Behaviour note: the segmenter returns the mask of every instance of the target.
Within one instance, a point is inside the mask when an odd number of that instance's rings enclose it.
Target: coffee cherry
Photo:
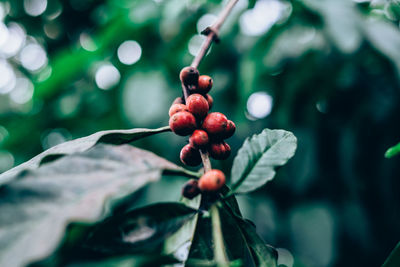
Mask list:
[[[227,117],[223,114],[218,112],[212,112],[207,115],[203,122],[202,127],[210,136],[217,137],[217,138],[222,136],[225,131],[227,127],[228,121]]]
[[[202,161],[199,150],[193,147],[189,144],[187,144],[181,149],[180,156],[181,162],[189,166],[195,166],[199,165]]]
[[[178,97],[173,101],[172,105],[177,104],[184,104],[184,101],[182,97]]]
[[[181,136],[185,136],[190,134],[195,130],[197,126],[195,117],[189,112],[185,111],[181,111],[172,115],[169,120],[169,125],[172,131],[176,134]]]
[[[199,187],[201,191],[208,192],[214,192],[219,190],[225,183],[225,176],[223,172],[219,170],[215,169],[214,169],[207,172],[199,179],[198,184]]]
[[[179,112],[184,111],[188,111],[187,106],[183,104],[174,104],[170,107],[169,111],[169,115],[170,117],[176,113]]]
[[[182,194],[185,198],[192,199],[198,195],[200,194],[200,190],[198,186],[198,181],[193,179],[192,179],[185,183],[182,189]]]
[[[210,111],[213,105],[213,98],[208,94],[206,94],[205,97],[207,101],[209,106],[209,109]]]
[[[195,116],[198,118],[203,118],[207,115],[209,108],[207,100],[201,95],[199,94],[191,94],[186,100],[186,105],[189,111],[190,112]]]
[[[180,80],[186,85],[196,85],[198,81],[199,75],[199,73],[197,69],[189,66],[182,69],[180,73]]]
[[[225,139],[230,138],[234,134],[236,127],[234,123],[230,120],[228,120],[227,128],[226,129],[223,135],[224,140]]]
[[[196,89],[196,93],[197,92],[201,94],[207,94],[210,90],[212,88],[213,82],[212,78],[210,76],[206,75],[200,75],[198,79],[198,84]]]
[[[227,159],[230,155],[231,153],[231,149],[229,145],[225,142],[224,141],[216,143],[211,143],[208,148],[209,153],[212,158],[219,160],[223,160]]]
[[[207,132],[203,131],[205,130],[200,130],[199,129],[195,130],[189,139],[191,146],[196,147],[202,147],[208,144],[209,140]]]

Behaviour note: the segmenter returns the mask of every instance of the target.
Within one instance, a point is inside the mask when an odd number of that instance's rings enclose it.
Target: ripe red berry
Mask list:
[[[184,104],[184,101],[182,97],[178,97],[173,101],[172,105],[177,104]]]
[[[199,187],[201,191],[210,192],[214,192],[219,190],[225,183],[225,176],[223,172],[219,170],[215,169],[214,169],[207,172],[199,179],[198,184]]]
[[[234,133],[236,129],[236,128],[235,124],[230,120],[228,120],[227,128],[226,129],[223,135],[223,138],[226,139],[231,137],[231,135],[232,137]]]
[[[199,73],[197,69],[189,66],[182,69],[180,73],[180,79],[184,84],[189,85],[197,85],[198,80],[199,76]]]
[[[218,160],[223,160],[227,159],[230,155],[231,153],[231,149],[229,145],[225,142],[224,141],[216,143],[211,143],[208,149],[209,152],[211,157]]]
[[[181,149],[180,156],[181,161],[186,165],[191,166],[195,166],[199,165],[202,161],[201,156],[199,150],[193,147],[189,144],[187,144]]]
[[[198,84],[196,89],[196,93],[197,92],[201,94],[207,94],[210,90],[212,88],[213,82],[212,78],[210,76],[206,75],[200,75],[198,79]]]
[[[213,98],[208,94],[206,94],[205,97],[207,101],[209,106],[209,109],[210,111],[213,105]]]
[[[184,111],[188,111],[187,106],[183,104],[174,104],[170,107],[169,111],[169,115],[170,117],[176,113],[179,112]]]
[[[189,139],[190,144],[194,147],[202,147],[208,144],[209,140],[207,132],[203,131],[205,130],[200,130],[199,129],[195,130]]]
[[[182,189],[182,194],[185,198],[192,199],[198,195],[200,194],[200,190],[198,186],[198,181],[193,179],[192,179],[185,183]]]
[[[227,117],[223,114],[218,112],[212,112],[207,115],[203,122],[202,127],[208,134],[213,136],[216,137],[221,137],[225,131],[227,127],[228,121]]]
[[[172,115],[169,120],[169,125],[172,131],[178,135],[183,136],[189,135],[190,134],[195,130],[197,126],[195,117],[189,112],[185,111],[181,111]]]
[[[186,100],[186,105],[189,111],[190,112],[195,116],[198,118],[203,118],[207,115],[209,108],[207,100],[201,95],[199,94],[191,94]]]

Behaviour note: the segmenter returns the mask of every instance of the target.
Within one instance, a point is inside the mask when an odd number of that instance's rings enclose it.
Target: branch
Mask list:
[[[192,62],[191,66],[197,69],[201,61],[204,57],[213,42],[218,42],[219,40],[218,34],[221,27],[230,13],[235,4],[239,1],[237,0],[230,0],[229,2],[222,11],[219,15],[215,23],[211,26],[206,28],[201,34],[208,35],[206,39],[203,43],[199,52],[195,57]],[[209,157],[208,152],[204,150],[200,150],[200,152],[204,168],[204,172],[211,170],[211,163]],[[187,98],[190,94],[189,89],[184,83],[181,83],[185,102]]]

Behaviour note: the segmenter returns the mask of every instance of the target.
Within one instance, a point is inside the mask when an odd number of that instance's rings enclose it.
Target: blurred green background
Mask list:
[[[298,138],[298,150],[293,160],[278,172],[276,179],[257,192],[239,198],[244,213],[255,222],[259,233],[283,255],[288,265],[305,266],[379,266],[400,239],[400,156],[388,160],[383,157],[385,150],[400,141],[400,27],[400,0],[310,0],[296,1],[262,0],[254,1],[240,0],[222,29],[220,44],[213,47],[200,66],[200,72],[213,77],[214,111],[223,112],[237,124],[237,132],[229,141],[235,155],[245,138],[266,128],[280,128],[293,131]],[[199,32],[212,23],[226,1],[184,0],[162,0],[146,1],[124,0],[87,1],[71,0],[2,0],[0,4],[0,173],[29,159],[42,151],[62,142],[107,129],[144,127],[151,128],[167,125],[169,104],[182,93],[178,76],[181,68],[190,64],[203,39]],[[180,149],[187,140],[166,132],[134,144],[178,163]],[[163,181],[163,193],[170,192],[169,198],[178,198],[181,182]],[[233,157],[225,162],[213,162],[214,166],[229,172]],[[150,200],[159,195],[160,187],[143,193]]]

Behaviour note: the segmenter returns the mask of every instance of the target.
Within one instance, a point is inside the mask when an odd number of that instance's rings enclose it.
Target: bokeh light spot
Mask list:
[[[24,0],[24,9],[27,14],[31,16],[38,16],[40,15],[46,10],[47,6],[47,0]]]
[[[118,58],[120,62],[127,65],[131,65],[135,63],[141,58],[142,50],[140,45],[138,42],[131,40],[122,43],[118,48],[117,52]]]
[[[55,129],[53,129],[49,131],[44,132],[41,139],[43,149],[48,149],[52,147],[65,142],[69,140],[71,140],[72,137],[69,131],[65,129],[59,128]]]
[[[4,43],[0,46],[0,53],[4,55],[6,57],[10,57],[16,55],[19,51],[24,43],[26,38],[26,34],[24,29],[18,24],[13,22],[8,25],[8,34],[7,38]],[[1,44],[1,39],[0,42]]]
[[[9,34],[8,29],[3,22],[0,22],[0,46],[1,46],[7,41],[8,37]]]
[[[255,5],[254,8],[246,11],[241,15],[239,22],[242,33],[247,35],[254,36],[258,36],[263,34],[267,32],[281,17],[286,6],[280,1],[276,0],[258,0]]]
[[[11,91],[10,96],[10,97],[15,103],[20,104],[24,104],[31,100],[33,95],[34,89],[34,87],[31,81],[26,78],[17,78],[15,88]]]
[[[9,134],[8,130],[4,127],[0,125],[0,143],[2,143],[9,135]]]
[[[38,70],[47,64],[47,56],[45,51],[40,45],[33,43],[28,45],[23,48],[20,54],[20,59],[23,66],[25,68],[31,71],[36,71]]]
[[[260,119],[267,117],[271,112],[273,104],[273,97],[268,94],[264,92],[257,92],[252,94],[249,98],[247,102],[247,109],[250,115],[255,118]]]
[[[98,87],[105,90],[112,88],[114,86],[119,83],[120,78],[120,74],[117,68],[110,64],[105,64],[100,67],[97,71],[95,75],[95,80]]]
[[[282,265],[288,267],[292,267],[294,264],[294,258],[292,254],[287,249],[283,248],[277,248],[276,250],[278,253],[278,259],[277,264],[278,266]]]
[[[13,89],[15,85],[16,77],[14,71],[8,62],[4,60],[0,60],[0,94],[5,94],[9,92]]]
[[[197,29],[198,33],[201,33],[206,27],[211,26],[216,20],[217,18],[218,17],[212,14],[205,14],[199,19],[196,26],[197,26]]]
[[[99,48],[98,47],[90,35],[86,33],[82,33],[81,35],[80,33],[80,43],[83,49],[87,50],[88,51],[95,51]]]
[[[0,150],[0,173],[5,171],[13,167],[14,163],[14,159],[13,155],[9,152],[4,150]]]
[[[203,43],[206,38],[206,36],[202,35],[194,35],[190,40],[188,46],[189,53],[194,56],[196,56],[199,52],[201,48],[202,43]],[[211,49],[209,49],[207,54],[209,53]]]

